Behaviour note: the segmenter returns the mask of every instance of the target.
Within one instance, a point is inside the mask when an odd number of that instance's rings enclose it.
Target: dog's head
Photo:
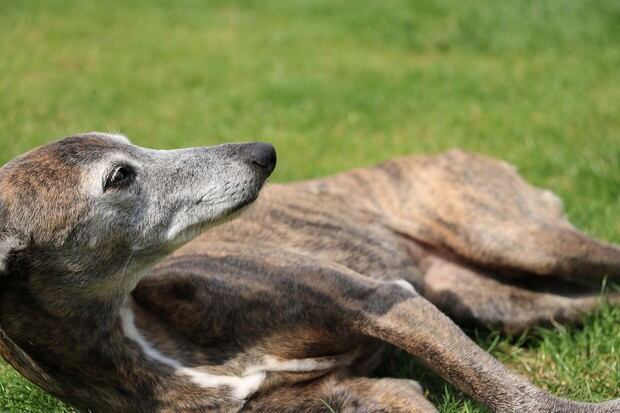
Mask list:
[[[137,147],[121,136],[96,133],[90,133],[65,139],[38,148],[10,162],[0,169],[0,277],[21,272],[41,274],[54,274],[56,285],[85,287],[116,284],[131,265],[131,272],[164,256],[210,227],[224,220],[256,199],[263,184],[275,166],[275,151],[271,145],[259,143],[249,144],[231,144],[212,147],[164,151]]]

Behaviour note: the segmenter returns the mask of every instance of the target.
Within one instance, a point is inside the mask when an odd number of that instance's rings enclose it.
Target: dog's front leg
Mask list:
[[[540,413],[544,412],[581,413],[605,413],[620,412],[620,400],[597,404],[580,403],[558,398],[536,387],[524,378],[513,373],[477,345],[463,333],[461,329],[429,302],[406,285],[398,283],[384,283],[377,287],[376,292],[365,299],[357,326],[364,334],[383,340],[403,349],[420,359],[446,379],[463,391],[487,405],[495,412],[508,413]]]

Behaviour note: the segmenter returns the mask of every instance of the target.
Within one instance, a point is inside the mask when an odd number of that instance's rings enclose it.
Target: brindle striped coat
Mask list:
[[[456,386],[497,412],[620,412],[618,400],[594,406],[555,398],[509,371],[468,339],[444,313],[460,324],[488,326],[515,333],[535,324],[575,321],[598,304],[598,283],[603,276],[620,277],[620,248],[587,238],[565,219],[559,199],[550,192],[530,187],[509,164],[456,150],[434,156],[411,156],[317,180],[265,187],[258,201],[237,219],[214,228],[178,249],[178,239],[138,248],[138,229],[155,223],[152,214],[139,223],[129,218],[118,228],[108,221],[101,234],[92,234],[92,223],[107,194],[83,195],[85,172],[119,154],[135,173],[134,197],[141,200],[155,187],[161,186],[158,208],[201,175],[204,162],[193,162],[199,155],[230,162],[209,177],[214,180],[239,167],[223,187],[224,199],[236,197],[227,215],[252,200],[236,190],[235,181],[254,189],[254,182],[264,180],[268,149],[237,145],[177,154],[158,163],[164,154],[144,151],[119,138],[93,133],[40,148],[0,169],[0,354],[32,382],[84,411],[103,412],[392,412],[435,412],[414,381],[365,378],[376,366],[385,342],[410,352]],[[125,198],[114,218],[138,208]],[[177,178],[148,178],[159,171],[171,168]],[[169,256],[151,269],[152,263],[164,254]]]

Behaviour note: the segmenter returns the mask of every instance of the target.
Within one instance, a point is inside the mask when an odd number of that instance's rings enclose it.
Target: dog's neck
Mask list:
[[[116,278],[116,282],[109,281],[106,285],[95,285],[91,288],[65,287],[52,289],[47,283],[38,281],[36,274],[21,274],[9,275],[0,280],[0,322],[5,328],[10,336],[19,339],[21,334],[30,335],[28,331],[24,331],[23,326],[27,323],[33,328],[40,328],[39,324],[52,324],[60,327],[67,326],[72,335],[84,335],[84,339],[96,340],[103,335],[118,327],[119,313],[134,287],[144,273],[146,269],[134,269],[130,272],[123,270],[123,274]],[[92,274],[71,274],[77,279],[93,279]],[[30,337],[29,341],[33,342],[36,337]],[[101,279],[110,280],[109,276]],[[21,331],[10,331],[18,328]]]
[[[131,293],[120,288],[104,297],[91,297],[71,291],[50,290],[28,279],[28,275],[20,274],[14,277],[8,276],[0,280],[0,356],[7,360],[31,381],[51,392],[58,397],[64,398],[64,387],[55,381],[64,379],[57,377],[57,372],[69,368],[77,371],[82,368],[88,369],[88,364],[83,361],[90,358],[92,354],[115,352],[119,350],[119,339],[122,335],[120,316],[120,309]]]

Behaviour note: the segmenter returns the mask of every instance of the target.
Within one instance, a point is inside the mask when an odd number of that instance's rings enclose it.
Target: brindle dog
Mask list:
[[[43,146],[7,163],[0,172],[0,354],[29,380],[80,410],[95,412],[361,412],[428,413],[436,411],[413,381],[365,378],[375,366],[385,342],[408,351],[463,391],[500,413],[620,412],[620,400],[590,405],[554,397],[513,373],[472,342],[444,313],[461,323],[491,326],[515,333],[535,324],[576,320],[598,304],[597,280],[620,277],[620,248],[587,238],[565,219],[560,201],[552,193],[529,186],[509,164],[458,151],[427,157],[412,156],[318,180],[266,187],[256,205],[236,220],[203,233],[253,202],[275,165],[275,150],[268,144],[244,144],[172,151],[157,151],[136,147],[120,136],[90,133]]]

